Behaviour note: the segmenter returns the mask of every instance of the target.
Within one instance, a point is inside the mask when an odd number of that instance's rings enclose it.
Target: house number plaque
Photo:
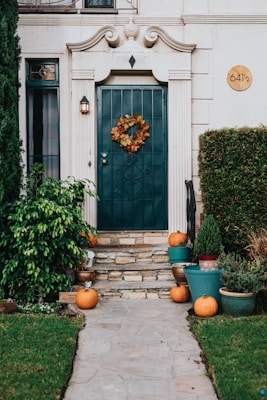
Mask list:
[[[232,67],[229,71],[227,75],[227,81],[230,87],[235,90],[240,91],[246,90],[251,84],[252,82],[252,74],[250,70],[245,66],[239,65]]]

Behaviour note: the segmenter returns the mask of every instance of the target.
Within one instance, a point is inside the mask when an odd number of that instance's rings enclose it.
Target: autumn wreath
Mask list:
[[[112,140],[119,143],[122,148],[130,154],[136,152],[140,149],[142,145],[144,145],[147,138],[150,137],[150,133],[148,131],[150,127],[145,121],[141,115],[135,114],[133,117],[127,114],[123,117],[120,117],[118,121],[117,126],[112,128],[111,132]],[[133,126],[137,125],[137,130],[134,135],[130,135],[126,132]]]

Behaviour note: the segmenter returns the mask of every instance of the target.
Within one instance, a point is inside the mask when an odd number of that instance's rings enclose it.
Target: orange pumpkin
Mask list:
[[[178,247],[182,242],[182,244],[186,243],[188,239],[187,234],[179,231],[178,231],[170,234],[168,239],[169,241],[169,245],[172,247]]]
[[[218,312],[218,304],[215,298],[211,296],[209,296],[203,295],[203,296],[197,299],[194,304],[194,311],[197,316],[202,317],[210,317],[216,315]]]
[[[83,288],[79,290],[76,295],[76,302],[77,306],[81,309],[91,309],[95,307],[97,305],[98,301],[98,295],[97,291],[91,288]]]
[[[170,291],[170,296],[173,301],[179,303],[187,302],[189,299],[189,292],[188,288],[184,285],[181,285],[177,284],[177,286],[172,287]]]
[[[95,247],[98,241],[98,237],[94,235],[90,232],[89,231],[88,235],[90,243],[90,247]]]

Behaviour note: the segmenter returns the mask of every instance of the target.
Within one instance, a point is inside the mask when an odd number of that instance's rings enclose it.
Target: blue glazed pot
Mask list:
[[[179,263],[188,262],[190,261],[191,254],[190,249],[189,247],[168,247],[168,251],[170,262],[171,264],[175,264]]]
[[[221,296],[218,290],[221,288],[220,273],[220,269],[214,270],[201,270],[199,264],[194,266],[188,266],[184,267],[184,271],[189,287],[192,299],[193,304],[200,297],[204,295],[210,296],[214,297],[217,301],[220,309],[221,309]]]
[[[223,312],[226,316],[239,317],[249,316],[253,314],[255,309],[256,303],[256,294],[252,293],[242,293],[230,292],[225,288],[220,288],[221,299]]]

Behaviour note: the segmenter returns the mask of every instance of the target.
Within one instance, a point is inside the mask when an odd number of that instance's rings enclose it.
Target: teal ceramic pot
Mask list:
[[[214,297],[217,301],[219,306],[219,310],[221,310],[221,296],[219,290],[221,287],[220,273],[220,269],[212,270],[201,270],[199,264],[194,266],[188,266],[184,267],[184,271],[189,287],[193,304],[196,300],[204,295],[210,296]]]
[[[190,249],[189,247],[168,247],[168,251],[170,263],[173,264],[181,263],[190,261],[191,254]]]
[[[253,314],[255,309],[256,303],[256,294],[252,293],[239,293],[226,291],[228,290],[224,287],[219,290],[221,295],[222,309],[225,315],[238,318],[239,317],[249,316]]]

